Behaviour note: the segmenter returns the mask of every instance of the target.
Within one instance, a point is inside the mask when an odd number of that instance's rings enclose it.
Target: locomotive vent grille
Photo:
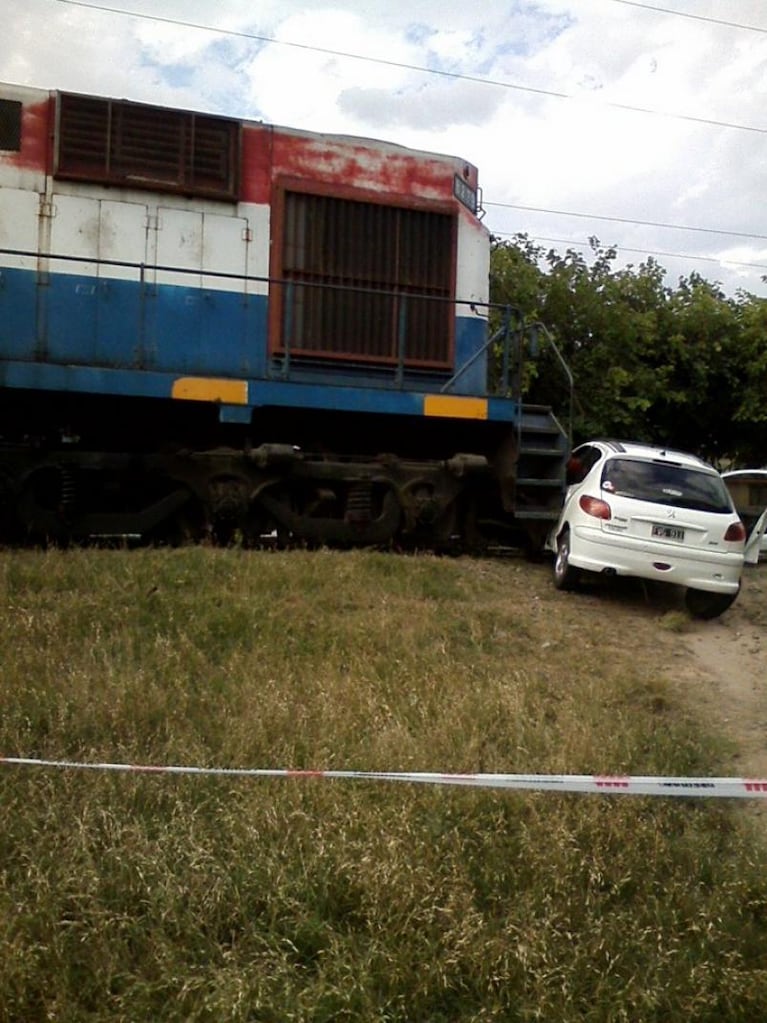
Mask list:
[[[278,350],[299,357],[330,357],[353,361],[445,369],[452,365],[454,276],[454,217],[445,213],[289,191],[284,196],[284,220],[282,238],[282,280]]]
[[[4,99],[0,99],[0,150],[18,152],[21,148],[21,132],[22,106],[21,102]]]
[[[240,124],[232,120],[122,101],[109,100],[59,93],[56,176],[60,178],[177,192],[189,195],[237,200]]]

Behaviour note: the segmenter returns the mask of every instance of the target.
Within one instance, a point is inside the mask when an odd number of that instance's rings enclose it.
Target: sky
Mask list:
[[[767,201],[767,2],[761,0],[449,0],[30,0],[1,0],[0,81],[176,106],[316,131],[371,137],[466,159],[478,166],[487,228],[500,239],[524,233],[546,249],[574,249],[589,258],[589,237],[618,248],[619,262],[637,266],[652,256],[665,270],[669,288],[695,272],[735,296],[739,290],[767,298]]]

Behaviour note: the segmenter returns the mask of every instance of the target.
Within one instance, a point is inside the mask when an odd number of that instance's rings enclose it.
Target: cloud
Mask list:
[[[356,87],[343,90],[338,97],[338,109],[361,124],[375,123],[383,129],[406,127],[415,130],[437,132],[462,124],[480,125],[489,123],[502,101],[500,92],[472,82],[433,79],[425,83],[402,88],[394,94],[388,89],[375,89]]]
[[[512,234],[519,230],[581,244],[592,234],[629,248],[690,254],[666,259],[671,279],[696,269],[732,288],[745,285],[766,296],[760,268],[733,267],[733,251],[744,256],[736,262],[763,262],[761,241],[528,212],[490,203],[525,205],[665,223],[682,223],[767,236],[767,212],[762,201],[765,172],[763,112],[767,98],[767,36],[763,34],[602,0],[525,0],[479,5],[453,0],[283,0],[162,0],[115,0],[148,17],[143,19],[51,0],[0,0],[4,30],[0,40],[0,80],[245,116],[306,129],[386,138],[404,145],[463,156],[479,167],[491,230]],[[736,13],[716,0],[696,0],[695,15],[763,25],[763,0],[741,0]],[[756,127],[752,132],[697,123],[672,114]],[[465,80],[417,71],[417,67],[467,76]],[[494,85],[469,81],[484,76]],[[194,23],[223,31],[202,31]]]

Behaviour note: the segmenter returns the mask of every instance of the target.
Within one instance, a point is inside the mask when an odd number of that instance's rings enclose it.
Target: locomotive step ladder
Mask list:
[[[559,517],[565,490],[566,464],[572,444],[572,430],[574,403],[574,383],[572,373],[548,330],[541,322],[528,325],[522,324],[510,337],[510,345],[516,356],[509,361],[516,364],[508,379],[513,395],[520,401],[517,434],[517,458],[514,516],[531,538],[533,547],[543,548],[548,533]],[[522,395],[523,363],[525,359],[538,359],[542,349],[546,350],[561,385],[555,408],[552,404],[535,404],[524,402]]]
[[[570,438],[568,432],[559,421],[551,408],[537,405],[522,405],[519,423],[517,468],[515,492],[515,518],[521,523],[529,524],[531,530],[535,521],[541,523],[534,532],[545,533],[556,521],[560,513],[565,484],[565,469],[570,447]]]

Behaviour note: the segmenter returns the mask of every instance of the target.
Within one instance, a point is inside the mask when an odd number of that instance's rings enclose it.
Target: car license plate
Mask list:
[[[684,529],[677,527],[653,524],[650,534],[654,537],[679,541],[684,541]]]

